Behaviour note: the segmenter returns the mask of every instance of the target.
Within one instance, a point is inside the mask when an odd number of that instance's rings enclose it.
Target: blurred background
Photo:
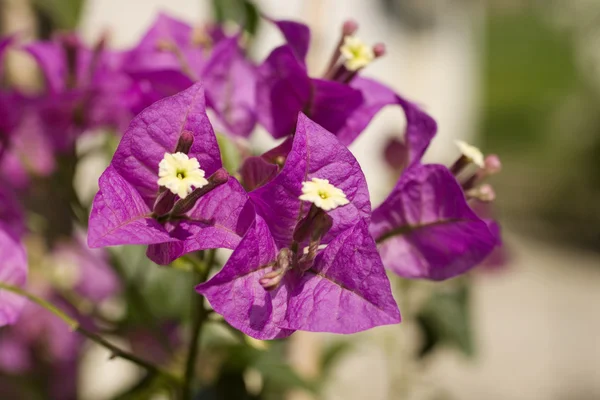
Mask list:
[[[592,400],[600,397],[600,156],[600,1],[584,0],[256,0],[256,6],[270,17],[301,20],[311,26],[313,38],[308,67],[321,72],[335,46],[343,21],[351,17],[360,23],[359,36],[368,43],[385,42],[388,54],[365,71],[423,106],[438,122],[439,133],[426,157],[429,162],[451,163],[459,154],[452,141],[460,137],[500,156],[504,171],[492,180],[497,196],[493,211],[503,226],[505,243],[500,259],[479,268],[473,275],[469,318],[473,328],[470,338],[458,333],[454,346],[443,346],[417,364],[411,354],[417,336],[412,321],[344,338],[350,345],[330,372],[324,395],[326,399],[385,399]],[[90,43],[108,30],[113,48],[133,46],[161,10],[194,24],[211,20],[216,12],[238,14],[234,0],[0,0],[2,33],[20,32],[26,37],[48,37],[54,30],[78,28]],[[403,114],[398,110],[385,110],[351,147],[364,169],[375,204],[387,196],[396,174],[384,162],[383,152],[390,139],[403,135]],[[335,336],[297,333],[293,338],[289,360],[305,377],[319,375],[323,349],[341,338]],[[125,376],[128,365],[92,355],[88,361],[91,378],[84,377],[84,399],[108,399],[111,384]],[[281,39],[271,27],[260,26],[253,51],[256,61],[262,60]],[[10,61],[10,78],[27,86],[35,75],[30,60],[15,55]],[[81,173],[81,190],[93,195],[97,178],[103,167],[102,161]],[[251,139],[258,148],[270,147],[269,135],[257,131]],[[428,286],[412,288],[415,297]],[[312,398],[300,392],[293,399]]]

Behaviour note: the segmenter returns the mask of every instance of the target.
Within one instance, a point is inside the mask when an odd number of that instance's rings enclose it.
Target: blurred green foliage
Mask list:
[[[216,22],[223,23],[228,22],[234,22],[240,26],[252,36],[257,32],[260,20],[260,13],[257,7],[253,1],[245,0],[212,0],[213,11]]]
[[[50,22],[53,29],[68,30],[72,30],[77,27],[85,5],[85,0],[33,0],[33,4],[36,10],[42,17]]]
[[[470,303],[469,286],[465,279],[460,279],[455,286],[449,287],[445,290],[434,292],[416,318],[417,323],[422,333],[423,341],[420,351],[420,357],[425,357],[441,346],[448,346],[457,349],[467,356],[473,356],[475,352],[473,337],[473,328],[469,309]]]
[[[491,8],[486,26],[483,65],[483,86],[484,92],[482,130],[485,150],[500,154],[505,169],[493,182],[499,194],[498,204],[504,218],[519,228],[536,236],[583,246],[596,250],[600,249],[600,212],[597,205],[600,200],[600,115],[600,95],[592,79],[595,75],[587,73],[581,55],[587,43],[581,40],[578,31],[556,21],[545,5],[533,3],[513,8]]]

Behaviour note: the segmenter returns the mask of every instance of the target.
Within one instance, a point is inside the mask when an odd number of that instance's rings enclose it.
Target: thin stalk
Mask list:
[[[47,301],[37,296],[18,287],[6,283],[0,282],[0,289],[8,291],[26,298],[52,313],[66,323],[73,332],[77,332],[94,342],[108,349],[112,354],[111,358],[118,357],[129,361],[147,370],[149,374],[161,376],[173,383],[179,385],[181,381],[178,377],[138,357],[119,348],[97,334],[86,329],[81,326],[78,321],[71,317],[54,305]]]
[[[182,400],[192,399],[191,387],[195,372],[196,362],[198,354],[200,340],[203,326],[206,321],[209,314],[204,305],[204,296],[193,292],[192,315],[192,323],[189,346],[187,354],[184,377],[182,388]],[[208,250],[208,255],[204,261],[203,265],[194,265],[194,270],[193,275],[196,279],[198,283],[203,283],[207,279],[215,260],[215,249]]]

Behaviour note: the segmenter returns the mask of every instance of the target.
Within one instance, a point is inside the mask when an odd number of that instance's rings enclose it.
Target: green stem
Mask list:
[[[201,335],[203,326],[206,321],[209,314],[204,306],[204,296],[193,292],[192,317],[192,324],[190,336],[190,341],[187,356],[183,383],[182,388],[182,399],[187,400],[192,398],[191,387],[195,373],[195,369]],[[207,279],[215,260],[215,249],[210,249],[203,266],[194,265],[194,274],[198,283],[202,283]]]
[[[108,349],[112,354],[111,358],[118,357],[129,361],[147,370],[149,374],[161,376],[170,382],[178,385],[181,381],[178,377],[138,357],[119,348],[97,334],[86,329],[81,326],[78,321],[68,315],[57,307],[45,300],[16,286],[11,285],[6,283],[0,282],[0,289],[8,291],[26,298],[50,312],[65,322],[73,332],[78,332],[90,340]]]

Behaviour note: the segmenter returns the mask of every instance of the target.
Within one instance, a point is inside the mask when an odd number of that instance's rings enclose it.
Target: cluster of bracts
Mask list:
[[[247,56],[245,35],[213,26],[197,29],[162,14],[136,47],[126,51],[111,51],[104,39],[88,48],[74,35],[62,34],[50,41],[22,44],[17,36],[4,39],[0,48],[27,52],[37,61],[47,86],[43,94],[29,95],[12,89],[0,92],[1,129],[0,281],[17,287],[26,285],[27,262],[21,239],[26,231],[22,212],[12,194],[31,185],[30,177],[53,174],[56,156],[72,152],[78,137],[100,128],[113,130],[121,139],[112,161],[101,176],[89,219],[87,241],[90,248],[120,245],[147,245],[147,256],[158,264],[168,264],[187,254],[208,249],[230,249],[234,252],[219,273],[195,288],[228,323],[248,335],[260,339],[282,338],[297,330],[350,333],[401,321],[385,269],[408,279],[444,280],[464,273],[483,261],[500,242],[498,224],[477,215],[472,205],[493,200],[493,190],[483,181],[501,168],[496,156],[485,157],[476,149],[461,142],[462,156],[451,166],[422,163],[422,157],[436,133],[436,122],[420,108],[377,81],[361,77],[364,67],[385,53],[383,45],[366,46],[357,38],[357,23],[345,22],[337,48],[320,78],[309,77],[305,61],[311,36],[308,27],[297,22],[268,20],[282,33],[284,42],[258,64]],[[359,164],[348,148],[384,106],[399,106],[406,115],[405,137],[395,161],[403,167],[402,175],[385,201],[372,211],[367,183]],[[225,171],[213,127],[228,136],[246,138],[258,125],[283,142],[263,155],[246,157],[238,171]],[[78,274],[81,295],[98,302],[115,285],[110,278],[99,278],[99,265]],[[0,324],[14,324],[23,308],[23,298],[0,289]],[[84,266],[91,250],[81,242],[69,252]]]

